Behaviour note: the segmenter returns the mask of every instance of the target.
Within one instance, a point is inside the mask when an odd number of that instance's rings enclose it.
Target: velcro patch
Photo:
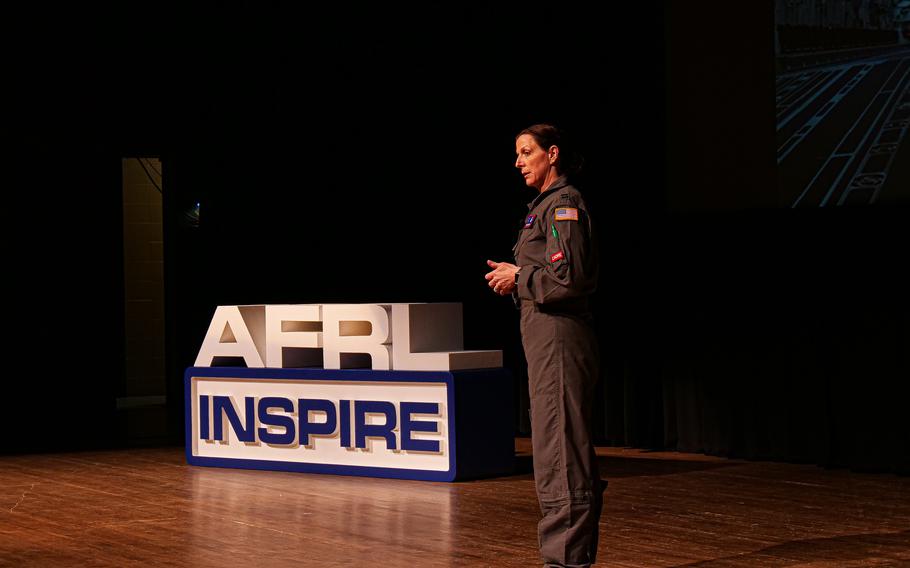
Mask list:
[[[550,258],[550,263],[554,263],[564,258],[564,254],[562,250],[558,252],[553,254]]]
[[[536,214],[532,214],[527,217],[523,228],[526,229],[531,228],[537,216]]]
[[[555,220],[559,221],[563,221],[570,220],[578,221],[578,209],[570,207],[566,207],[562,208],[557,208],[555,212]]]

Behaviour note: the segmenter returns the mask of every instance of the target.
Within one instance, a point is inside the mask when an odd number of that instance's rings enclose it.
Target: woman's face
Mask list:
[[[514,167],[519,168],[527,186],[536,188],[539,192],[545,184],[556,178],[555,163],[557,148],[553,147],[549,153],[539,146],[531,134],[523,134],[516,139],[516,150],[517,158]]]

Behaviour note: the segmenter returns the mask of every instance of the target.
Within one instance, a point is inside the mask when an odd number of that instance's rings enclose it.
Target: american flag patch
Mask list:
[[[564,207],[566,208],[557,208],[555,212],[555,220],[560,221],[571,220],[578,221],[578,212],[577,208]]]
[[[550,258],[550,262],[553,263],[564,258],[564,254],[562,250],[558,252],[553,254]]]
[[[527,217],[523,228],[526,229],[531,228],[537,216],[536,214],[532,214]]]

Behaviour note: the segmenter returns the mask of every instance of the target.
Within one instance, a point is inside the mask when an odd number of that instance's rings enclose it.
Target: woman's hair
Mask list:
[[[577,175],[581,170],[584,162],[583,158],[562,130],[551,124],[542,123],[530,126],[524,129],[516,135],[516,139],[525,134],[531,135],[539,146],[545,151],[555,144],[559,149],[559,156],[556,164],[557,170],[561,175],[572,176]]]

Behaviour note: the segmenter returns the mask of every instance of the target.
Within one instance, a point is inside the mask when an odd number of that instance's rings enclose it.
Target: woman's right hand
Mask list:
[[[510,295],[515,290],[515,275],[518,271],[519,267],[513,264],[502,262],[496,262],[491,260],[487,260],[488,266],[493,269],[484,276],[488,280],[488,284],[492,290],[502,296]]]

